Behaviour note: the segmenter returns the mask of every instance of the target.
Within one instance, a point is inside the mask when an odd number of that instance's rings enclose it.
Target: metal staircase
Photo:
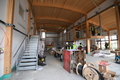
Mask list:
[[[28,44],[27,45],[22,57],[21,58],[21,59],[18,64],[17,66],[17,70],[26,70],[37,69],[38,67],[38,58],[37,53],[38,49],[39,37],[40,36],[31,36],[31,37]]]

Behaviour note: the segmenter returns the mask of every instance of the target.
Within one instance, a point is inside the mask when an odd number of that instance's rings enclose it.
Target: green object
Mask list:
[[[6,74],[0,77],[0,80],[7,79],[7,78],[11,78],[12,74],[11,72],[10,74]],[[12,69],[13,72],[16,68],[16,67],[15,65]]]
[[[73,49],[77,49],[77,45],[75,44],[73,44]]]
[[[83,47],[83,45],[81,44],[78,46]]]
[[[92,53],[88,53],[86,54],[90,54]]]
[[[16,67],[15,65],[12,69],[13,72],[16,68]]]
[[[100,34],[100,30],[98,30],[98,34]]]
[[[6,74],[1,77],[0,76],[0,80],[6,79],[11,77],[12,76],[11,72],[10,74]]]
[[[93,30],[91,31],[95,31],[95,27],[93,25],[91,29]]]

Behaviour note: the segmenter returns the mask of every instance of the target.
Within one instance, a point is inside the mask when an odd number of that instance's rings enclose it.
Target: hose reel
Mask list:
[[[90,62],[89,62],[85,64],[84,65],[84,66],[80,63],[77,64],[76,71],[77,74],[83,76],[85,78],[87,79],[85,80],[104,80],[103,75],[98,71],[97,66]]]

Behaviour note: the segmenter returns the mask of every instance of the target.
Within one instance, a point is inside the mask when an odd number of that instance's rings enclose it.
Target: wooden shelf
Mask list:
[[[73,40],[66,40],[66,42],[79,40],[92,39],[100,38],[104,38],[106,36],[91,36],[89,37],[77,38]]]
[[[81,40],[88,39],[88,37],[84,37],[82,38],[78,38],[74,40]]]
[[[74,40],[66,40],[66,42],[72,41],[76,41]]]
[[[93,39],[100,38],[104,38],[106,36],[91,36],[88,38]]]

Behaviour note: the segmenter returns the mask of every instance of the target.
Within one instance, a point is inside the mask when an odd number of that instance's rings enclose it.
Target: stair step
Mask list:
[[[30,61],[37,61],[37,59],[22,59],[21,62]]]
[[[35,53],[25,53],[22,55],[27,56],[25,55],[30,55],[35,56],[37,54]]]
[[[30,41],[38,41],[38,39],[30,39]]]
[[[30,62],[28,63],[20,63],[19,66],[27,66],[32,65],[36,65],[36,62]]]
[[[38,36],[30,36],[33,37],[40,37]]]
[[[30,50],[28,51],[24,51],[27,52],[32,52],[36,53],[38,51],[34,50]]]
[[[18,70],[27,70],[36,69],[36,66],[31,66],[27,67],[18,67]]]
[[[36,58],[36,56],[24,56],[21,58]]]
[[[26,48],[26,51],[33,50],[37,50],[37,48]]]
[[[37,44],[26,44],[29,46],[37,46]]]
[[[33,46],[29,47],[26,47],[26,49],[37,49],[37,47],[31,47]]]
[[[26,45],[28,46],[26,47],[38,47],[36,46]]]

